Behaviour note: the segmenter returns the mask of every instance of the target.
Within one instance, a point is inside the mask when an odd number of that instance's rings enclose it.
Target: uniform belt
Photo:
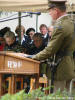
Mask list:
[[[56,54],[61,57],[66,56],[73,56],[73,52],[71,51],[64,52],[60,51],[60,52]]]
[[[64,56],[73,56],[73,52],[71,51],[66,51],[68,52],[64,52]]]

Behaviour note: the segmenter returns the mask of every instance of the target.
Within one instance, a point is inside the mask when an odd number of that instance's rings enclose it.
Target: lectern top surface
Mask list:
[[[13,57],[26,60],[38,63],[39,63],[41,62],[28,58],[27,59],[27,54],[19,53],[12,52],[8,52],[2,51],[4,52],[0,52],[0,55],[10,56]]]

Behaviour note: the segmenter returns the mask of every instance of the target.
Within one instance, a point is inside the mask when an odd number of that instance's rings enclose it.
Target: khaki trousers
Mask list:
[[[55,92],[60,88],[61,91],[64,91],[65,87],[69,92],[70,81],[54,81],[54,92]],[[49,80],[49,86],[51,86],[51,80]]]
[[[54,84],[54,92],[56,92],[60,87],[61,92],[62,91],[66,88],[66,81],[55,81]]]

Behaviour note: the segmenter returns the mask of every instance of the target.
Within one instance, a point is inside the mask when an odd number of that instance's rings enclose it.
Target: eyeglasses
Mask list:
[[[53,31],[49,31],[47,32],[51,32]]]

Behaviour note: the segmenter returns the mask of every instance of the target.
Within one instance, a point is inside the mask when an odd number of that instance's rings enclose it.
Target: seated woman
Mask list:
[[[5,43],[4,51],[9,51],[20,52],[24,53],[25,51],[25,49],[17,42],[16,42],[15,38],[15,34],[11,31],[10,31],[6,32],[6,34],[4,36],[6,44]]]
[[[44,38],[43,38],[42,34],[37,32],[37,34],[36,32],[33,36],[33,43],[28,52],[28,54],[32,55],[35,54],[36,54],[41,51],[45,48],[45,43],[43,41]]]
[[[25,28],[22,24],[21,27],[21,46],[23,42],[26,42],[28,37],[25,33]],[[19,38],[20,34],[19,36],[20,33],[20,29],[19,25],[18,25],[15,30],[16,34],[17,34],[16,39],[17,42],[19,42]]]
[[[32,38],[35,33],[35,29],[33,28],[28,28],[26,32],[27,37],[26,40],[27,41],[23,41],[22,46],[28,50],[26,51],[29,51],[31,46],[33,43],[33,39]]]
[[[20,52],[24,53],[25,51],[23,47],[17,42],[16,43],[15,34],[11,31],[7,31],[5,35],[4,34],[5,41],[6,45],[5,43],[4,51],[11,51],[16,52]],[[3,76],[4,78],[5,80],[6,78],[11,76],[11,74],[8,74]],[[6,85],[8,88],[8,83]]]

